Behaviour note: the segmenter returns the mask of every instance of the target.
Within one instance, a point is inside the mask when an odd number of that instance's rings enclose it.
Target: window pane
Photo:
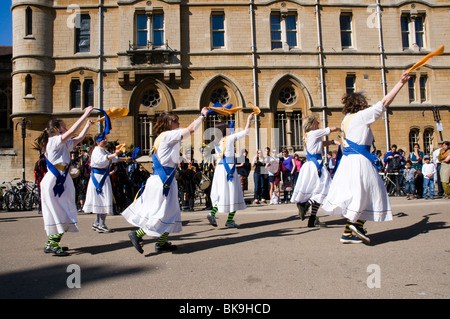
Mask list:
[[[288,15],[286,18],[286,29],[289,30],[296,30],[296,16],[294,15]]]
[[[415,28],[416,32],[423,32],[424,30],[423,19],[424,18],[419,16],[415,18]]]
[[[222,31],[214,31],[213,34],[213,47],[223,47],[224,45],[224,32]]]
[[[290,47],[296,47],[297,45],[297,34],[296,32],[288,31],[287,34],[287,42]]]
[[[270,20],[271,18],[271,30],[281,30],[281,19],[279,15],[271,15]]]
[[[415,77],[413,76],[412,75],[408,81],[409,97],[409,101],[410,103],[414,101],[415,101],[415,86],[414,88],[415,82]]]
[[[409,46],[409,34],[407,33],[402,33],[402,47],[404,48],[408,48]]]
[[[163,14],[154,14],[153,17],[153,28],[156,29],[163,29],[164,25],[164,19]]]
[[[351,33],[349,32],[341,32],[341,43],[342,47],[351,47],[352,45]]]
[[[416,31],[416,43],[420,48],[424,47],[423,34],[421,33],[417,33]]]
[[[143,14],[139,14],[141,15],[137,15],[137,29],[140,30],[146,30],[147,28],[147,16]]]
[[[162,31],[154,31],[153,36],[153,45],[158,46],[160,46],[164,44],[164,32]]]
[[[351,30],[351,15],[341,15],[340,18],[340,26],[341,30]]]
[[[224,28],[224,16],[222,15],[212,15],[212,29],[215,30],[223,30]]]
[[[147,31],[138,31],[137,34],[137,45],[140,46],[146,46],[147,44]]]
[[[407,16],[402,16],[401,19],[401,31],[408,32],[409,30],[409,20]]]

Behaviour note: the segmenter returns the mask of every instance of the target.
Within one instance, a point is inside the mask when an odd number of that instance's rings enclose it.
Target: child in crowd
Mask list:
[[[415,178],[417,174],[417,171],[413,168],[412,167],[412,161],[408,160],[405,165],[405,169],[403,175],[405,181],[404,190],[407,195],[407,199],[409,200],[415,198],[415,191],[416,193],[415,186]]]
[[[423,197],[426,199],[431,198],[429,199],[434,199],[434,180],[435,168],[434,164],[430,163],[430,157],[429,155],[425,155],[423,159],[425,163],[422,165],[423,183]],[[429,190],[429,197],[427,197],[428,193],[428,188]]]

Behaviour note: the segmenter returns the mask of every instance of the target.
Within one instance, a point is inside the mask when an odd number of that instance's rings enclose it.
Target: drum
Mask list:
[[[199,189],[203,191],[207,189],[211,184],[211,180],[205,175],[201,173],[201,179],[198,185]]]
[[[69,174],[72,178],[73,179],[77,178],[80,174],[81,171],[80,170],[78,167],[71,167],[69,170]]]

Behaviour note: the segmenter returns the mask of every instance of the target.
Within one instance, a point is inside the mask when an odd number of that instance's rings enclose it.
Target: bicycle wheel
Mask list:
[[[23,210],[32,210],[33,205],[33,201],[32,194],[31,192],[27,192],[21,199],[21,205]]]
[[[4,195],[4,200],[5,208],[7,211],[18,210],[20,209],[20,200],[19,203],[16,199],[16,195],[13,193],[9,191],[6,191]]]

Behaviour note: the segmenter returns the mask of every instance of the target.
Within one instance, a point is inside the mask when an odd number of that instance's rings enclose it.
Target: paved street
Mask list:
[[[181,233],[171,235],[169,240],[180,248],[175,253],[154,254],[155,239],[144,236],[145,252],[142,256],[132,247],[127,235],[133,228],[120,215],[108,216],[107,225],[115,232],[107,234],[95,233],[90,227],[94,219],[92,214],[79,214],[80,233],[65,233],[61,244],[70,248],[70,257],[58,257],[42,252],[46,240],[42,218],[37,212],[0,212],[1,259],[0,264],[0,298],[61,298],[74,299],[117,298],[236,299],[385,298],[441,299],[450,297],[450,202],[442,199],[409,201],[402,197],[391,199],[395,221],[380,223],[369,222],[365,224],[373,244],[344,245],[339,242],[344,226],[344,219],[325,215],[319,210],[320,220],[327,226],[313,229],[306,227],[306,221],[299,221],[295,204],[270,205],[250,205],[247,210],[238,212],[235,219],[241,225],[241,229],[228,229],[223,226],[226,220],[226,214],[218,214],[219,227],[211,227],[206,218],[206,210],[183,214],[184,227]],[[81,288],[69,288],[68,283],[80,282]]]

